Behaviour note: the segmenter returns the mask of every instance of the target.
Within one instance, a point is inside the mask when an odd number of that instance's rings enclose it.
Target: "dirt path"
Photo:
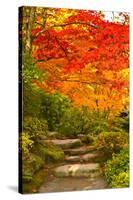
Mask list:
[[[103,177],[99,177],[94,179],[92,179],[81,177],[77,178],[72,177],[58,178],[54,177],[54,178],[41,186],[39,190],[40,193],[57,192],[74,191],[86,190],[95,189],[102,189],[107,188],[106,182]]]

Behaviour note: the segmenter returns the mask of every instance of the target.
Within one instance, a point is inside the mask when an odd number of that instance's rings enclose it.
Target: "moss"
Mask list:
[[[38,143],[35,143],[34,147],[32,148],[32,152],[40,157],[41,157],[41,160],[42,158],[45,162],[45,149],[42,144]]]
[[[64,159],[64,153],[61,149],[53,147],[47,147],[45,150],[45,152],[46,160],[59,161],[65,160]]]
[[[23,193],[32,193],[37,191],[37,190],[43,182],[45,178],[46,174],[47,176],[46,172],[43,171],[45,170],[38,171],[44,166],[45,162],[56,162],[64,160],[64,152],[58,147],[51,145],[44,145],[39,143],[35,143],[33,149],[32,147],[32,152],[27,160],[23,160],[23,175],[22,179],[23,183]]]
[[[34,171],[36,172],[37,171],[44,166],[44,161],[38,156],[34,154],[34,159],[33,163]]]
[[[31,182],[29,183],[24,183],[23,186],[23,193],[34,193],[38,191],[38,189],[45,180],[45,179],[47,176],[46,172],[43,170],[41,170],[36,173],[34,175]]]
[[[23,182],[30,182],[32,180],[34,173],[41,169],[44,165],[44,161],[38,156],[34,154],[30,154],[30,155],[29,159],[25,160],[23,160],[23,167],[22,165],[23,173],[23,178],[22,176]]]
[[[39,156],[44,160],[48,162],[49,161],[60,161],[64,160],[64,153],[62,149],[53,145],[45,145],[38,143],[37,142],[34,146],[34,149],[33,147],[32,151]]]

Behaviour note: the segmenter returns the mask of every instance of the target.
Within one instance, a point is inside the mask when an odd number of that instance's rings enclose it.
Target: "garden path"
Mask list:
[[[99,160],[99,156],[93,146],[89,146],[82,143],[80,139],[68,139],[62,140],[56,139],[53,139],[49,140],[45,140],[45,143],[50,143],[58,146],[62,148],[65,154],[65,161],[57,166],[52,166],[51,168],[51,172],[47,180],[47,183],[45,180],[44,182],[41,186],[39,190],[40,193],[51,192],[77,191],[95,189],[102,189],[107,188],[107,184],[103,176],[102,175]]]

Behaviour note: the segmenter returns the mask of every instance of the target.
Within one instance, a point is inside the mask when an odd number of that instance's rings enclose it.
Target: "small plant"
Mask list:
[[[71,137],[72,136],[77,136],[79,134],[84,134],[88,132],[89,125],[88,120],[79,109],[73,108],[69,109],[67,109],[60,122],[58,130],[60,130],[58,131],[64,135],[69,136]]]
[[[119,153],[122,148],[123,150],[123,148],[128,146],[128,137],[127,133],[123,132],[103,132],[99,134],[95,139],[94,144],[98,151],[102,152],[106,159],[107,157],[107,159],[111,158],[113,153]]]
[[[29,155],[30,150],[32,147],[34,143],[30,138],[29,134],[24,132],[23,132],[20,140],[20,144],[22,151],[23,156],[26,157]]]
[[[111,184],[112,188],[118,188],[125,187],[129,187],[129,172],[123,172],[119,173],[116,177],[115,175],[113,179],[112,178],[112,183]]]
[[[94,140],[94,137],[90,134],[84,134],[86,135],[82,135],[80,136],[79,134],[79,137],[83,143],[89,144],[93,144]]]
[[[107,113],[105,113],[101,111],[102,112],[92,111],[90,112],[89,110],[88,112],[87,116],[88,114],[89,124],[89,132],[94,135],[97,135],[102,132],[106,132],[110,130],[109,126],[109,122],[107,117],[106,114]]]
[[[129,151],[128,149],[124,149],[118,154],[113,154],[113,156],[111,160],[108,160],[105,166],[105,173],[106,179],[108,183],[111,187],[128,187],[129,183]]]
[[[113,121],[114,130],[119,130],[117,131],[122,130],[123,130],[127,132],[129,132],[129,113],[125,113],[128,115],[121,117],[123,116],[119,117],[116,117]]]
[[[58,129],[58,126],[63,116],[66,111],[66,109],[70,107],[70,100],[66,97],[60,94],[61,93],[50,94],[44,93],[42,102],[43,116],[47,121],[48,123],[48,127],[50,131],[54,131]]]
[[[40,136],[41,135],[46,135],[47,133],[48,126],[47,125],[47,121],[43,119],[39,119],[35,117],[25,117],[23,121],[23,130],[27,132],[28,132],[28,133],[33,140]]]

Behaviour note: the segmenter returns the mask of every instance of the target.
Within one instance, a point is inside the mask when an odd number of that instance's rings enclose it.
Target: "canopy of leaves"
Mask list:
[[[90,109],[99,111],[100,110],[107,112],[112,116],[119,113],[122,109],[128,109],[128,79],[129,69],[128,71],[129,63],[129,18],[128,13],[118,13],[118,17],[108,21],[106,19],[103,12],[83,10],[60,9],[54,8],[28,7],[24,7],[23,26],[23,34],[22,34],[24,49],[31,49],[28,51],[36,61],[36,66],[45,74],[45,78],[41,83],[34,79],[36,85],[46,91],[51,93],[59,91],[64,94],[70,97],[76,106],[87,105]],[[26,24],[28,24],[28,29],[26,29]],[[30,35],[30,40],[28,39]]]

